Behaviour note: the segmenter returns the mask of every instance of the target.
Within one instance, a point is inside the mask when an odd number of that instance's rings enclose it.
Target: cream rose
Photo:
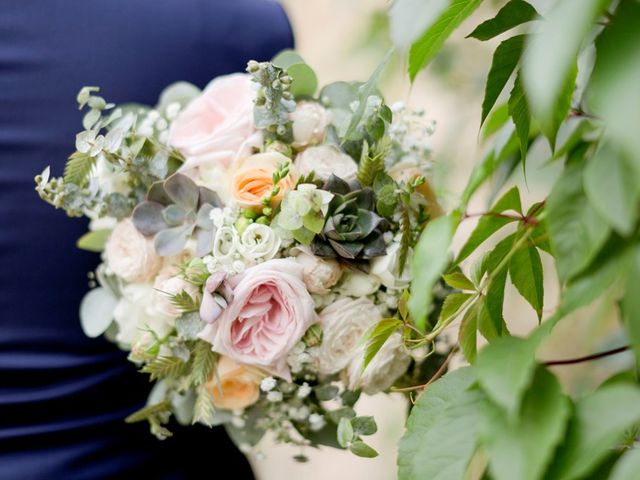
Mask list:
[[[249,154],[252,146],[256,141],[253,119],[254,100],[256,93],[252,85],[251,77],[246,74],[234,74],[215,78],[201,94],[192,100],[184,110],[180,112],[170,127],[168,141],[170,145],[178,149],[187,158],[180,170],[191,170],[197,167],[214,167],[220,165],[227,167],[236,159]]]
[[[249,268],[242,273],[229,278],[228,283],[233,290],[233,299],[217,320],[210,324],[200,333],[200,337],[213,344],[213,350],[227,356],[240,363],[261,368],[277,376],[290,380],[291,376],[287,362],[288,355],[304,334],[310,325],[317,322],[317,317],[312,300],[302,280],[302,267],[291,259],[273,259]]]
[[[370,328],[381,320],[381,315],[377,307],[366,296],[355,300],[348,298],[342,298],[322,310],[319,315],[323,331],[323,337],[319,353],[319,362],[320,372],[324,374],[331,374],[336,373],[346,368],[359,352],[358,347],[363,336]]]
[[[114,319],[119,329],[115,340],[124,345],[129,346],[133,344],[149,330],[153,331],[159,337],[165,336],[173,327],[173,319],[169,316],[163,314],[157,310],[154,300],[154,291],[152,285],[148,284],[133,284],[125,285],[122,289],[122,296],[119,300],[114,310]]]
[[[290,163],[290,159],[282,154],[275,152],[268,152],[250,156],[238,162],[234,167],[230,180],[231,195],[238,204],[246,208],[261,208],[263,199],[271,193],[274,187],[272,177],[274,172],[278,169],[279,165]],[[272,205],[279,204],[285,192],[294,189],[298,176],[295,167],[290,165],[289,175],[279,182],[280,192],[272,199]]]
[[[356,163],[352,158],[335,147],[330,145],[320,145],[322,146],[310,147],[306,149],[296,157],[294,164],[301,175],[308,175],[311,171],[315,172],[315,177],[326,181],[333,174],[346,181],[350,181],[356,178],[358,167]]]
[[[117,224],[110,236],[105,248],[106,262],[114,273],[128,282],[144,282],[150,280],[160,269],[162,265],[162,259],[156,254],[152,240],[145,237],[136,229],[131,219],[127,218]]]
[[[217,363],[217,368],[205,386],[212,398],[214,406],[221,409],[234,410],[241,410],[253,404],[259,399],[260,393],[260,382],[265,375],[257,369],[243,365],[237,363],[230,358],[225,356],[220,356]]]
[[[184,291],[195,299],[199,296],[198,289],[191,283],[178,276],[178,269],[172,265],[167,265],[161,269],[154,282],[154,303],[157,311],[166,316],[176,318],[180,316],[182,312],[171,300],[172,296]]]
[[[330,121],[330,116],[328,111],[316,102],[302,101],[297,103],[295,111],[290,114],[290,118],[292,122],[293,146],[297,148],[302,148],[308,146],[306,145],[321,143],[324,139],[326,128]]]
[[[411,280],[411,268],[412,250],[410,249],[407,255],[406,262],[401,276],[400,273],[400,244],[396,241],[387,246],[386,255],[372,259],[371,264],[371,274],[377,277],[386,288],[398,290],[408,287]]]
[[[329,293],[329,289],[339,281],[342,275],[342,269],[336,260],[327,258],[326,259],[315,256],[311,252],[307,247],[297,247],[294,253],[296,253],[295,259],[303,268],[303,280],[309,292],[323,295]]]
[[[360,389],[367,394],[374,394],[385,390],[392,386],[396,379],[405,372],[410,362],[410,358],[403,344],[402,339],[399,333],[394,333],[387,340],[378,352],[367,366],[365,370],[362,369],[364,360],[364,348],[360,349],[359,353],[351,363],[348,368],[349,389],[354,390]]]
[[[379,289],[381,284],[379,279],[375,276],[363,273],[359,271],[349,270],[344,274],[338,289],[341,294],[356,297],[362,297],[373,294]]]

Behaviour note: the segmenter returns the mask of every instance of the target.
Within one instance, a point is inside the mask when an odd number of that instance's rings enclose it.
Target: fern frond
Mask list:
[[[213,425],[214,419],[215,409],[211,395],[204,385],[201,385],[198,389],[194,410],[192,424],[200,423],[210,427]]]
[[[171,356],[163,356],[165,357],[160,357],[144,366],[141,370],[141,372],[150,374],[150,381],[163,378],[176,378],[186,374],[188,369],[188,363],[177,357]]]
[[[157,404],[146,406],[140,409],[128,416],[125,420],[126,423],[135,423],[147,420],[151,417],[167,412],[171,411],[171,403],[169,400],[165,400]]]
[[[364,142],[357,175],[358,179],[362,186],[372,186],[377,175],[385,170],[385,158],[389,151],[391,144],[387,137],[383,137],[377,144],[370,148],[367,142]]]
[[[96,157],[91,157],[88,153],[74,152],[69,158],[65,167],[64,174],[64,183],[71,183],[80,186],[84,186],[90,173],[96,162]]]
[[[170,302],[179,309],[182,313],[186,313],[197,312],[199,309],[198,301],[191,296],[187,291],[183,290],[175,294],[170,296]]]
[[[197,386],[206,383],[215,367],[217,359],[217,355],[213,352],[210,343],[200,340],[195,343],[192,353],[193,362],[191,372],[192,383]]]

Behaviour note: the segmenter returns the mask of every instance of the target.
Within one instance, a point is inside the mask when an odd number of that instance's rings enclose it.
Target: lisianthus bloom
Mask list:
[[[310,325],[317,321],[317,317],[312,299],[303,282],[303,267],[291,259],[273,259],[247,269],[241,274],[229,278],[228,282],[233,290],[233,299],[217,320],[210,324],[201,332],[200,337],[212,344],[213,350],[227,356],[240,363],[261,368],[277,376],[290,380],[291,376],[287,361],[288,354],[302,337]]]

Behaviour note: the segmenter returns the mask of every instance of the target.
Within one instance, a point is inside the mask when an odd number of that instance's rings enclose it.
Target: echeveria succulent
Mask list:
[[[133,213],[133,222],[137,229],[145,236],[154,236],[154,245],[157,253],[161,256],[169,256],[176,255],[183,250],[189,238],[193,235],[197,240],[196,255],[203,256],[212,250],[215,228],[209,214],[213,208],[222,205],[216,193],[204,187],[200,187],[185,175],[175,174],[164,181],[153,184],[147,195],[147,199],[136,207]]]
[[[322,257],[332,257],[347,261],[366,260],[385,254],[385,243],[382,235],[387,226],[387,222],[375,213],[375,197],[372,188],[361,188],[360,184],[356,182],[350,184],[332,174],[322,189],[332,192],[334,196],[330,203],[326,221],[322,230],[314,239],[311,245],[313,253]]]

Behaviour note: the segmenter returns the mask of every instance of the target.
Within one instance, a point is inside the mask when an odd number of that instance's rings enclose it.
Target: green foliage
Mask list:
[[[166,378],[176,378],[188,373],[189,364],[178,357],[168,356],[159,357],[151,362],[146,364],[141,370],[142,373],[148,373],[150,376],[150,381]]]
[[[415,272],[411,285],[411,295],[408,305],[412,318],[417,327],[423,331],[426,327],[426,321],[431,305],[433,287],[449,264],[449,257],[448,253],[453,236],[459,220],[456,215],[445,215],[429,222],[419,239],[413,259],[412,272]]]
[[[480,4],[482,0],[450,0],[449,5],[432,21],[419,39],[412,44],[409,55],[409,74],[412,81],[414,80],[419,71],[425,67],[433,58],[438,52],[448,37]],[[432,2],[432,9],[439,9],[438,2]]]
[[[400,328],[404,324],[401,320],[394,318],[387,318],[377,323],[364,337],[365,342],[365,352],[363,364],[363,370],[365,369],[391,335]]]
[[[467,37],[472,37],[483,41],[488,40],[517,26],[530,21],[536,19],[538,15],[536,9],[524,0],[510,0],[506,5],[499,10],[495,17],[484,22],[477,26]]]
[[[496,49],[494,53],[491,67],[487,77],[484,98],[482,106],[482,111],[481,124],[483,124],[488,115],[494,106],[499,96],[518,64],[523,49],[525,37],[524,35],[517,35],[502,42]]]
[[[529,141],[530,127],[530,115],[519,73],[516,79],[508,101],[509,113],[515,125],[520,146],[521,158],[524,166],[526,158]]]
[[[570,413],[570,402],[563,393],[557,379],[542,367],[538,367],[530,387],[524,396],[522,403],[522,410],[516,422],[509,421],[501,408],[492,402],[484,401],[480,410],[480,427],[482,443],[487,449],[490,460],[489,467],[494,480],[534,480],[542,478],[547,466],[551,460],[555,449],[562,439]]]
[[[450,480],[463,478],[467,465],[475,450],[477,437],[478,405],[481,399],[480,393],[469,389],[476,379],[471,368],[462,368],[446,375],[429,387],[418,399],[408,419],[406,431],[400,443],[398,463],[400,480]]]
[[[601,215],[589,202],[584,192],[582,165],[575,164],[569,166],[555,185],[547,200],[547,221],[551,244],[556,257],[558,272],[561,280],[565,281],[570,279],[589,266],[609,236],[609,229]]]
[[[384,173],[385,168],[384,159],[387,153],[386,148],[380,144],[376,145],[370,150],[369,145],[365,141],[362,151],[362,153],[358,168],[357,177],[362,186],[369,187],[373,186],[374,181],[379,174]]]
[[[571,480],[581,478],[587,475],[605,459],[622,438],[627,428],[640,420],[640,389],[635,386],[622,384],[603,387],[597,391],[577,401],[574,414],[570,423],[564,440],[553,462],[546,478],[553,480]]]
[[[192,383],[197,386],[201,385],[207,382],[213,373],[216,365],[217,355],[212,351],[211,344],[202,340],[198,340],[195,344],[192,352],[193,358],[191,369],[191,373]]]
[[[196,400],[194,406],[192,424],[199,423],[210,427],[214,425],[214,420],[215,408],[213,404],[213,400],[210,393],[204,385],[200,385],[196,391]]]
[[[618,303],[627,337],[640,363],[640,306],[636,289],[640,281],[640,137],[636,131],[640,120],[640,29],[640,4],[634,0],[555,0],[540,18],[532,6],[521,0],[504,1],[496,15],[473,30],[470,36],[484,41],[518,27],[517,35],[500,42],[494,54],[481,107],[482,139],[488,142],[485,157],[474,166],[458,207],[446,220],[428,225],[419,242],[412,270],[416,272],[408,304],[418,327],[431,306],[429,292],[440,274],[455,291],[447,294],[437,324],[423,337],[430,342],[452,321],[461,318],[458,345],[473,366],[428,383],[411,413],[398,460],[400,478],[465,478],[470,463],[489,466],[482,478],[539,480],[611,479],[635,478],[640,456],[620,450],[634,440],[640,420],[640,390],[633,370],[575,400],[564,393],[554,375],[536,361],[536,351],[551,329],[566,316],[600,298]],[[394,38],[401,47],[413,43],[408,71],[411,79],[435,56],[445,38],[459,25],[474,2],[450,1],[423,3],[409,0],[394,4],[390,20],[403,18],[408,28],[401,34],[396,23]],[[487,212],[467,213],[467,204],[479,188],[494,178],[493,193],[501,190],[533,143],[545,136],[554,152],[546,164],[562,170],[549,186],[550,194],[532,204],[524,215],[517,188],[507,191]],[[542,320],[545,274],[540,249],[553,257],[560,282],[560,306],[527,338],[510,337],[502,308],[508,279]],[[446,256],[460,220],[481,216],[446,274]],[[488,242],[505,233],[490,251],[480,251],[468,275],[465,261]],[[516,78],[507,102],[493,109],[514,73]],[[491,343],[480,350],[476,349],[478,331]],[[453,393],[457,375],[467,378]],[[409,7],[423,17],[411,19]],[[450,16],[458,8],[459,18]]]
[[[77,244],[77,248],[93,252],[102,252],[111,233],[111,229],[100,229],[88,232],[78,239]]]
[[[91,172],[96,162],[97,158],[96,156],[92,156],[88,153],[74,152],[69,158],[65,166],[64,175],[64,183],[73,184],[80,186],[85,186],[89,175]]]

